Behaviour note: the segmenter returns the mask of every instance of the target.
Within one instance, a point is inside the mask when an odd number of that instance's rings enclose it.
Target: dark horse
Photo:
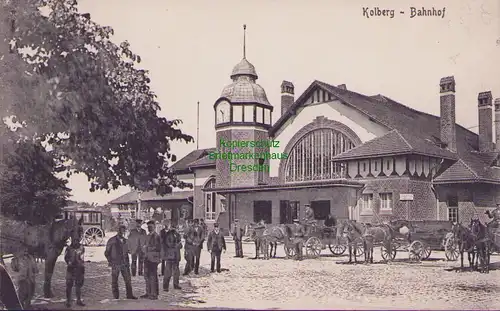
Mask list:
[[[479,219],[471,219],[471,233],[475,236],[476,240],[475,239],[475,244],[477,251],[477,255],[481,262],[481,266],[480,273],[489,273],[490,257],[491,253],[490,250],[491,246],[491,242],[492,242],[490,233],[487,227],[481,223]],[[477,268],[477,259],[476,261],[476,270]]]
[[[19,299],[12,279],[7,271],[4,266],[0,263],[0,303],[8,310],[23,310],[21,303]]]
[[[464,268],[464,252],[468,253],[469,266],[471,270],[478,268],[478,256],[476,256],[475,251],[477,241],[477,237],[470,228],[466,227],[460,223],[454,223],[452,226],[452,231],[454,238],[458,243],[458,250],[460,254],[461,262],[461,270],[465,269]],[[471,228],[473,223],[474,220],[471,220]]]
[[[17,254],[19,247],[25,247],[32,254],[36,257],[44,259],[45,270],[44,271],[44,298],[50,298],[54,297],[51,288],[51,281],[57,259],[60,255],[66,245],[69,238],[81,240],[83,233],[83,217],[79,219],[73,218],[56,221],[45,225],[35,226],[27,225],[25,222],[12,220],[4,220],[2,224],[2,230],[0,238],[0,255],[7,254]],[[25,235],[20,237],[21,234]]]

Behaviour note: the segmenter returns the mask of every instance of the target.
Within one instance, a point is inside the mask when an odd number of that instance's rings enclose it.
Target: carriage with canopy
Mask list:
[[[82,226],[84,230],[81,242],[83,245],[90,246],[96,246],[103,245],[105,234],[103,218],[102,212],[96,209],[89,208],[73,207],[65,207],[62,212],[62,218],[65,219],[75,218],[78,219],[83,218]]]

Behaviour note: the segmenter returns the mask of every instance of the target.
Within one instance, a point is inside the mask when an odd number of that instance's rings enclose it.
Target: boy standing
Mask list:
[[[66,281],[66,305],[68,308],[71,307],[72,300],[71,296],[72,294],[73,284],[75,287],[75,293],[77,300],[77,306],[85,306],[82,300],[81,295],[81,290],[84,283],[85,266],[84,265],[84,256],[85,250],[82,244],[81,245],[79,240],[72,240],[70,245],[66,247],[64,258],[67,264]]]
[[[35,289],[36,274],[38,273],[38,269],[33,255],[29,254],[27,250],[23,250],[11,260],[11,266],[13,271],[17,272],[18,294],[19,299],[24,309],[26,310],[31,308],[31,301],[34,297]]]

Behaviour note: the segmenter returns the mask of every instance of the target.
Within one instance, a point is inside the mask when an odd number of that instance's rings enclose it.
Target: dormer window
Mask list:
[[[271,110],[269,109],[264,109],[264,124],[269,125],[271,125],[272,120],[271,119]]]
[[[233,104],[232,109],[233,122],[242,122],[243,120],[243,106],[239,105],[234,105]]]
[[[264,109],[261,107],[257,106],[256,109],[256,121],[257,123],[261,123],[265,122],[263,120]]]

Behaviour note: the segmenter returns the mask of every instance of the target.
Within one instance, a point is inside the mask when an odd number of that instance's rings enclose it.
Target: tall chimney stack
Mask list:
[[[453,76],[448,76],[450,77],[445,77],[440,80],[440,139],[446,146],[451,152],[456,152],[456,148],[455,109],[455,81]]]
[[[294,102],[294,86],[292,82],[286,81],[284,79],[281,85],[281,115],[284,115],[292,105]]]
[[[478,118],[479,128],[478,132],[479,142],[479,152],[488,152],[492,151],[493,139],[493,123],[492,100],[492,94],[490,90],[486,92],[482,92],[478,94]]]
[[[496,139],[495,138],[496,145],[494,146],[496,146],[495,150],[498,152],[500,152],[500,98],[497,98],[494,103],[495,115],[495,133]]]

